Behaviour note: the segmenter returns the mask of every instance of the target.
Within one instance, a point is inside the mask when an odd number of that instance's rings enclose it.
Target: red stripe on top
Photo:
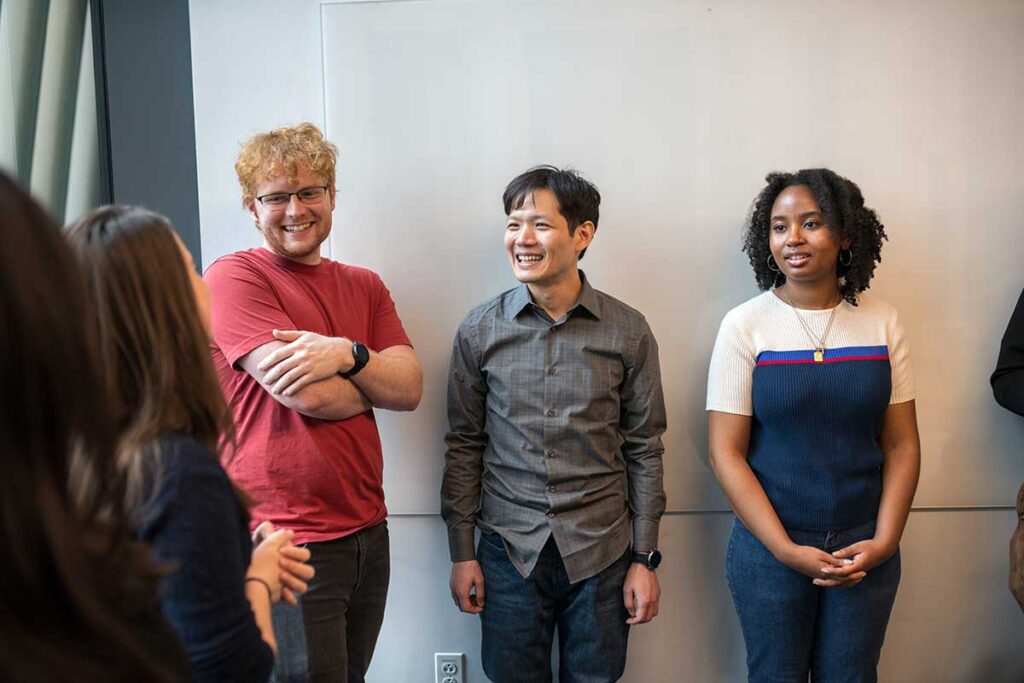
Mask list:
[[[806,359],[780,360],[774,360],[758,361],[757,365],[799,364],[806,364],[829,363],[848,361],[881,360],[889,360],[888,355],[863,355],[861,356],[850,356],[831,358],[826,358],[822,361],[816,361],[812,358]]]

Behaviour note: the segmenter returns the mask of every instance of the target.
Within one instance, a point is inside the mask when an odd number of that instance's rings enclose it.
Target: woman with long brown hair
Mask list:
[[[138,207],[109,206],[96,209],[66,230],[84,272],[98,332],[100,357],[119,434],[118,450],[121,468],[127,475],[126,501],[134,512],[138,535],[153,545],[157,558],[170,566],[162,601],[163,611],[185,645],[196,680],[267,680],[276,644],[270,619],[270,604],[306,588],[304,581],[312,576],[307,550],[292,546],[290,530],[273,531],[253,549],[247,531],[248,515],[243,495],[234,488],[217,458],[223,438],[232,436],[230,413],[223,398],[208,351],[209,294],[187,251],[165,217]]]
[[[0,360],[0,540],[5,556],[0,565],[0,681],[175,681],[187,678],[187,665],[173,632],[160,614],[157,591],[159,575],[142,545],[132,540],[123,502],[124,478],[115,461],[114,442],[102,386],[91,357],[81,279],[73,257],[53,220],[5,175],[0,174],[0,329],[4,338]]]

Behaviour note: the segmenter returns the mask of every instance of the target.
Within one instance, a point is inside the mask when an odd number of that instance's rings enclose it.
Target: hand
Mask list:
[[[293,534],[291,530],[283,529],[274,531],[265,538],[253,549],[250,564],[246,572],[246,578],[256,578],[262,580],[269,587],[271,602],[276,604],[281,598],[282,585],[280,565],[281,547],[290,544]]]
[[[660,586],[656,573],[640,563],[631,563],[624,582],[623,589],[624,603],[627,610],[631,616],[627,620],[627,624],[634,625],[650,622],[659,612]]]
[[[463,612],[473,614],[480,613],[484,608],[485,594],[483,573],[478,560],[454,562],[451,569],[450,588],[452,597],[457,607]]]
[[[282,599],[292,605],[298,604],[296,593],[303,593],[309,588],[306,582],[315,576],[315,569],[307,564],[311,554],[309,550],[303,547],[294,546],[290,543],[281,546],[279,560]],[[257,526],[252,535],[253,545],[257,546],[276,531],[273,523],[268,520],[263,522]]]
[[[835,558],[840,559],[845,563],[842,567],[828,570],[829,578],[824,580],[820,583],[816,579],[815,584],[824,586],[841,585],[845,587],[851,587],[861,581],[867,573],[890,558],[896,552],[896,547],[874,539],[868,539],[850,545],[837,551],[832,554]],[[833,580],[841,583],[833,584]]]
[[[296,594],[305,593],[308,589],[307,582],[315,576],[315,569],[307,563],[312,555],[307,548],[289,544],[281,547],[279,560],[280,578],[282,585],[282,599],[292,605],[298,605]]]
[[[830,577],[830,573],[845,566],[844,560],[812,546],[793,545],[778,559],[784,564],[794,570],[811,578],[815,585],[830,587],[842,585],[854,579],[854,575],[844,576],[834,576]],[[854,583],[863,578],[861,575]]]
[[[273,334],[276,339],[289,343],[269,354],[258,363],[257,368],[266,373],[263,378],[264,385],[270,387],[270,393],[291,396],[308,384],[325,379],[354,366],[355,361],[351,352],[352,342],[344,337],[330,337],[306,331],[274,329]]]

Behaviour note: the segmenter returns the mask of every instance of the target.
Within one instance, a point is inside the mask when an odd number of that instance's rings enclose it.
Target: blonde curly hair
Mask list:
[[[318,127],[307,122],[290,127],[283,127],[255,135],[243,143],[235,164],[235,169],[242,191],[242,205],[247,208],[254,200],[257,184],[284,173],[290,178],[295,178],[303,167],[319,176],[325,184],[333,188],[335,183],[335,169],[338,150],[336,146],[325,139]]]

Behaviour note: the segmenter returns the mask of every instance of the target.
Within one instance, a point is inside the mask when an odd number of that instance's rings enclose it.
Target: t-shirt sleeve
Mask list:
[[[405,331],[397,312],[396,307],[388,289],[381,279],[375,275],[376,297],[376,304],[372,316],[371,339],[366,342],[371,349],[379,351],[398,345],[413,346]]]
[[[209,267],[204,276],[211,293],[212,340],[233,367],[241,358],[257,347],[274,340],[272,329],[296,329],[296,325],[284,310],[265,276],[254,266],[237,257],[228,256],[219,260]]]
[[[892,391],[889,405],[915,400],[915,386],[913,370],[911,362],[909,343],[904,329],[897,313],[894,309],[889,317],[888,334],[890,349],[890,361],[892,377]]]
[[[749,337],[743,330],[736,314],[731,311],[722,321],[711,357],[708,378],[706,410],[723,412],[749,416],[753,415],[752,394],[752,380],[755,363],[755,354]]]

